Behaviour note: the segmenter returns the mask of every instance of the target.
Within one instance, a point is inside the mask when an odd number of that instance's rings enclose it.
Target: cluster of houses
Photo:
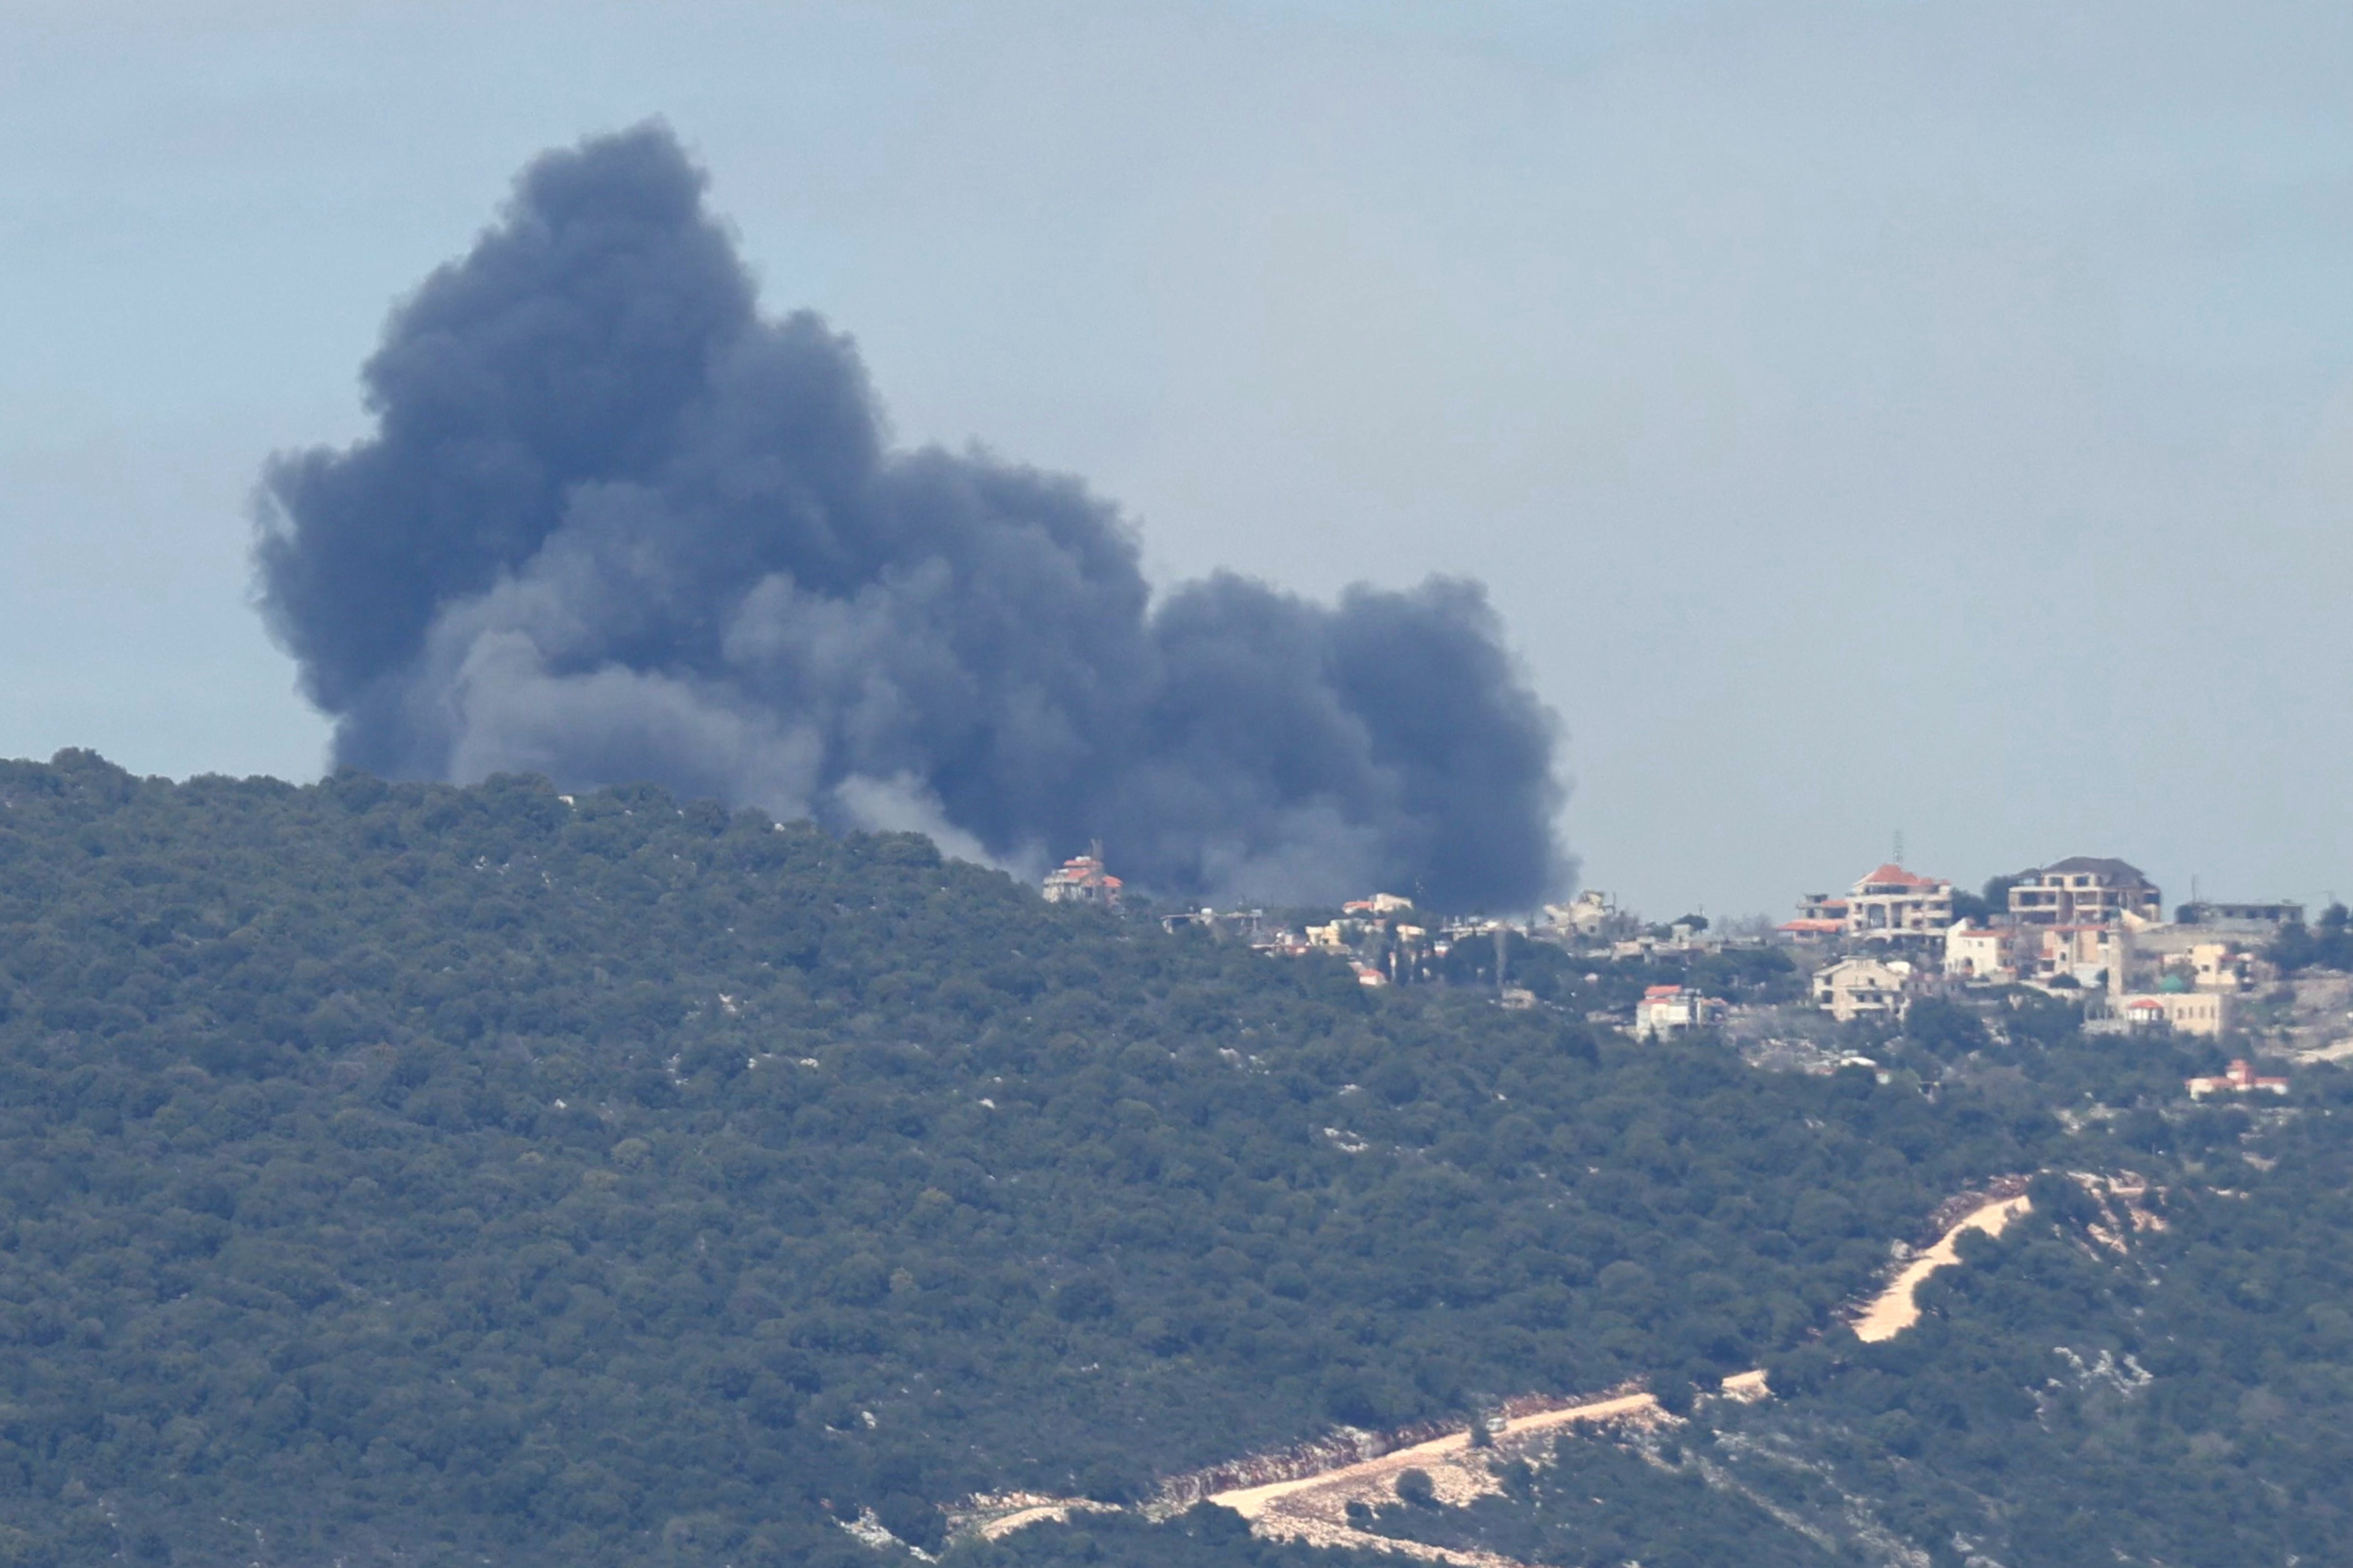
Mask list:
[[[1410,899],[1385,892],[1345,903],[1336,920],[1291,931],[1258,931],[1252,944],[1261,951],[1284,956],[1323,952],[1348,962],[1362,984],[1378,986],[1428,978],[1433,967],[1460,944],[1472,942],[1496,943],[1499,1001],[1507,1009],[1531,1009],[1538,1004],[1534,994],[1508,983],[1508,939],[1515,936],[1616,959],[1644,961],[1687,956],[1723,949],[1730,939],[1703,932],[1687,922],[1645,929],[1605,893],[1587,890],[1567,904],[1546,906],[1537,921],[1522,923],[1479,916],[1436,919],[1419,913]],[[1636,1031],[1663,1036],[1722,1021],[1725,1004],[1683,986],[1654,986],[1637,1009]],[[1238,918],[1204,910],[1189,919],[1215,924]]]
[[[1421,979],[1462,940],[1493,939],[1499,923],[1482,920],[1451,920],[1426,926],[1409,898],[1389,893],[1375,893],[1369,898],[1344,902],[1338,918],[1324,924],[1308,924],[1297,931],[1275,932],[1256,943],[1261,950],[1286,957],[1321,952],[1346,962],[1361,984],[1376,987]]]
[[[1695,920],[1648,927],[1599,890],[1588,890],[1523,925],[1481,918],[1433,921],[1402,896],[1382,892],[1345,904],[1335,920],[1278,930],[1261,910],[1184,910],[1159,917],[1169,930],[1198,925],[1271,955],[1330,954],[1346,963],[1363,985],[1382,986],[1428,978],[1456,944],[1475,941],[1497,943],[1496,985],[1504,1006],[1535,1006],[1535,996],[1508,984],[1501,960],[1510,933],[1615,960],[1654,962],[1774,942],[1811,959],[1810,1001],[1838,1021],[1901,1017],[1916,999],[2006,987],[2033,988],[2082,1004],[2087,1030],[2118,1032],[2158,1029],[2217,1038],[2232,1028],[2235,1002],[2271,976],[2261,952],[2284,927],[2303,921],[2300,904],[2189,902],[2168,918],[2159,887],[2123,859],[2078,856],[1997,880],[1988,890],[1999,904],[1957,893],[1953,883],[1892,862],[1876,867],[1841,895],[1807,895],[1795,918],[1772,930],[1731,937]],[[1651,985],[1623,1022],[1636,1037],[1662,1038],[1725,1023],[1731,1005],[1688,984]],[[1099,844],[1046,876],[1046,900],[1117,909],[1123,884],[1106,869]],[[2264,1091],[2275,1085],[2234,1070],[2193,1092]]]
[[[1921,994],[1978,987],[2022,985],[2082,1001],[2089,1029],[2134,1030],[2162,1026],[2188,1035],[2218,1037],[2231,1026],[2233,1000],[2256,987],[2263,965],[2259,952],[2285,925],[2302,922],[2300,904],[2191,902],[2168,921],[2158,886],[2122,859],[2078,856],[2006,879],[2006,908],[1957,918],[1954,884],[1890,862],[1864,876],[1842,897],[1810,894],[1779,931],[1796,942],[1843,950],[1812,975],[1815,1004],[1842,1021],[1874,1016],[1898,1016]]]
[[[1493,942],[1511,933],[1527,934],[1530,928],[1481,917],[1429,921],[1406,896],[1382,892],[1344,903],[1336,917],[1325,922],[1283,927],[1272,921],[1263,909],[1219,910],[1212,907],[1188,908],[1159,915],[1160,924],[1171,931],[1193,928],[1245,942],[1261,954],[1293,957],[1319,953],[1345,962],[1361,985],[1378,987],[1428,979],[1457,943],[1468,941]],[[1057,900],[1057,889],[1082,878],[1101,878],[1099,858],[1081,858],[1048,877],[1047,898]],[[1536,999],[1524,989],[1501,986],[1502,1003],[1508,1007],[1534,1007]],[[1063,891],[1057,901],[1082,901],[1072,892]]]

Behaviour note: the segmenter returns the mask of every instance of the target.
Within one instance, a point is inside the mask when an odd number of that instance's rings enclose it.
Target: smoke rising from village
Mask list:
[[[1128,526],[1078,480],[973,454],[892,450],[853,344],[810,313],[766,320],[729,236],[703,209],[703,177],[664,128],[650,125],[543,156],[525,171],[501,221],[398,307],[363,375],[376,432],[346,449],[281,454],[266,470],[258,553],[263,610],[336,730],[337,762],[395,776],[470,781],[501,771],[538,771],[570,787],[642,780],[832,826],[925,830],[951,852],[1031,868],[1101,838],[1130,883],[1170,894],[1303,901],[1381,886],[1448,908],[1524,907],[1566,883],[1555,718],[1521,679],[1479,585],[1436,578],[1405,593],[1356,587],[1327,606],[1225,573],[1151,596]]]

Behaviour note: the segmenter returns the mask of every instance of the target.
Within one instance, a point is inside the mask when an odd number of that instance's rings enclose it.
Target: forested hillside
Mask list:
[[[1878,1043],[1927,1081],[2051,1106],[2081,1130],[2066,1145],[2071,1163],[2118,1172],[2114,1183],[2047,1171],[2030,1184],[2034,1211],[1999,1237],[1964,1237],[1961,1266],[1933,1276],[1918,1295],[1926,1315],[1894,1340],[1866,1345],[1841,1328],[1766,1360],[1776,1397],[1758,1405],[1702,1396],[1681,1425],[1562,1439],[1556,1452],[1498,1465],[1503,1491],[1460,1510],[1398,1502],[1362,1522],[1378,1534],[1583,1568],[1715,1568],[1719,1564],[2096,1568],[2116,1563],[2227,1568],[2353,1562],[2353,1518],[2342,1490],[2353,1457],[2353,1074],[2328,1065],[2303,1068],[2285,1104],[2193,1106],[2179,1094],[2179,1075],[2200,1058],[2185,1043],[2084,1039],[2050,1012],[2021,1012],[1998,1037],[1956,1008],[1915,1005],[1909,1035]],[[1049,1568],[1107,1545],[1120,1560],[1193,1564],[1178,1547],[1147,1557],[1082,1521],[976,1558],[976,1568]]]
[[[564,799],[533,779],[449,786],[135,779],[91,755],[0,766],[0,1563],[763,1564],[881,1562],[836,1523],[870,1509],[905,1542],[940,1548],[943,1504],[976,1489],[1023,1487],[1131,1500],[1172,1472],[1324,1431],[1462,1413],[1504,1394],[1600,1388],[1640,1374],[1674,1391],[1763,1362],[1799,1396],[1753,1418],[1838,1423],[1856,1465],[1894,1464],[1910,1514],[1938,1527],[1959,1504],[1917,1474],[1933,1466],[1963,1488],[2006,1440],[1977,1422],[2041,1419],[1998,1357],[1933,1369],[1960,1392],[1915,1408],[1928,1333],[1859,1358],[1816,1336],[1947,1196],[1994,1175],[2074,1164],[2232,1163],[2232,1190],[2255,1186],[2241,1112],[2061,1119],[2054,1109],[2161,1101],[2189,1054],[2089,1043],[2030,1016],[1999,1042],[1950,1017],[1889,1048],[1889,1079],[1755,1074],[1716,1043],[1640,1048],[1465,986],[1367,993],[1336,962],[1265,960],[1235,944],[1063,907],[904,835],[842,839],[639,789]],[[1240,1538],[1212,1512],[1155,1528],[1124,1516],[954,1549],[982,1562],[1335,1563]],[[2353,1347],[2275,1268],[2263,1289],[2326,1357]],[[2260,1447],[2166,1415],[2193,1460],[2242,1474]],[[2046,1315],[2084,1286],[2019,1251]],[[2269,1417],[2271,1374],[2198,1396]]]

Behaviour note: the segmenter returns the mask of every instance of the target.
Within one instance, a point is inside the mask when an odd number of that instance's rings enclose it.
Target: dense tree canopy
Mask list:
[[[2240,1112],[2084,1121],[2067,1106],[2159,1100],[2196,1050],[2092,1042],[2024,1011],[1994,1034],[1965,1016],[1886,1047],[1887,1074],[1757,1075],[1715,1041],[1635,1047],[1556,1010],[1504,1011],[1476,985],[1369,993],[1332,960],[1270,960],[1207,935],[1059,906],[906,835],[842,839],[639,789],[565,799],[522,777],[479,785],[136,780],[90,754],[0,766],[0,1561],[789,1564],[870,1560],[838,1523],[868,1510],[907,1542],[940,1546],[943,1504],[975,1489],[1025,1486],[1126,1500],[1170,1473],[1346,1424],[1376,1426],[1468,1410],[1490,1396],[1662,1375],[1694,1382],[1802,1352],[1945,1197],[1993,1175],[2088,1161],[2236,1158]],[[1238,1544],[1214,1510],[1154,1529],[1124,1515],[958,1549],[987,1562],[1296,1563],[1298,1549]],[[1881,1400],[1852,1359],[1815,1369],[1812,1399]]]
[[[2353,972],[2353,913],[2342,902],[2330,904],[2323,912],[2316,928],[2298,922],[2284,926],[2266,949],[2265,956],[2287,973],[2311,968]]]

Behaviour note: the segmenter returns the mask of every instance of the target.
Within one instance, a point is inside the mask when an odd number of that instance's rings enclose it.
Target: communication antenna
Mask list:
[[[1905,855],[1905,837],[1903,831],[1899,828],[1894,832],[1893,855],[1893,862],[1900,868],[1904,866]]]

